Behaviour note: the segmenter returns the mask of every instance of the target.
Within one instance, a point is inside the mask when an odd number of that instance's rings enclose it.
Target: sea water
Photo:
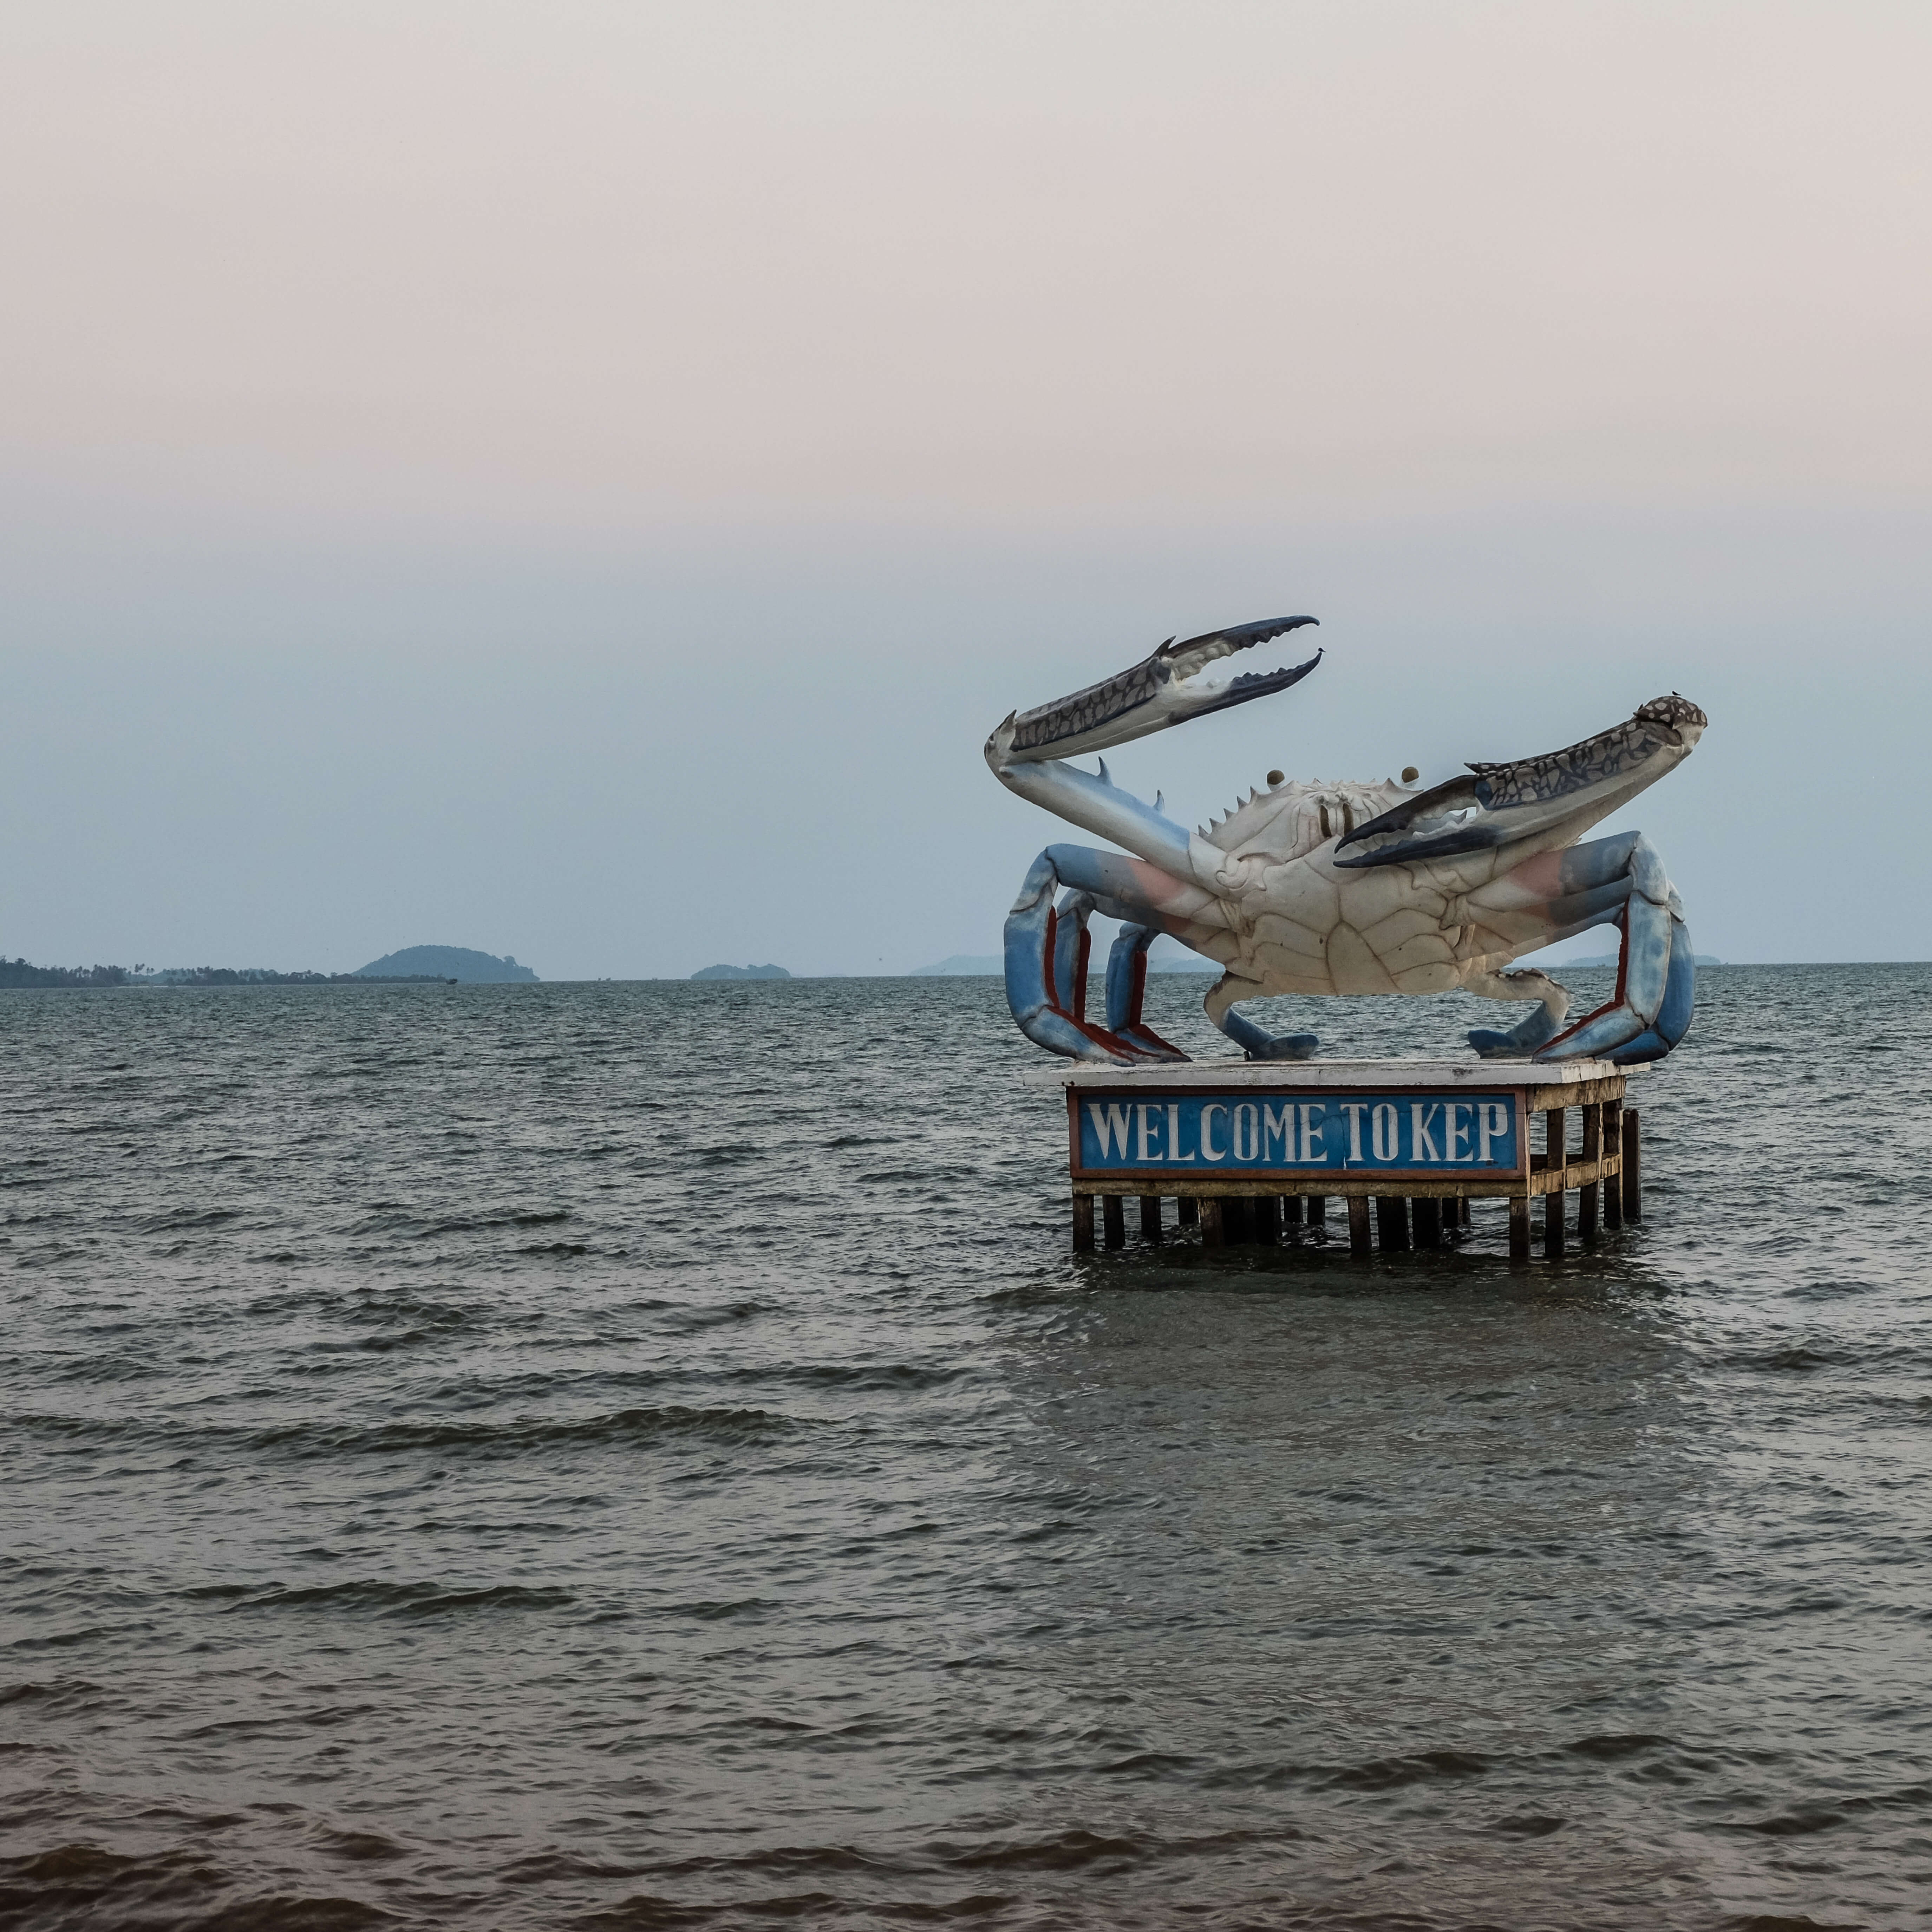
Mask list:
[[[1397,1928],[1912,1926],[1932,1918],[1932,968],[1709,970],[1688,1045],[1631,1087],[1646,1132],[1644,1221],[1592,1250],[1511,1270],[1498,1206],[1454,1250],[1352,1262],[1338,1244],[1070,1253],[1063,1108],[989,980],[22,993],[0,995],[0,1918],[13,1927],[646,1928],[772,1924]],[[1495,1009],[1450,999],[1282,1004],[1275,1027],[1317,1027],[1337,1054],[1439,1053]],[[1209,1052],[1197,978],[1152,982],[1154,1023]]]

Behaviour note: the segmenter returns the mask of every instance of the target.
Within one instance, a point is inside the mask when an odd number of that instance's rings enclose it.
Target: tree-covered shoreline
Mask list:
[[[230,986],[454,983],[440,975],[381,975],[300,971],[284,973],[265,968],[218,968],[208,966],[158,969],[114,965],[66,968],[34,965],[22,957],[10,959],[0,955],[0,990],[156,986]]]

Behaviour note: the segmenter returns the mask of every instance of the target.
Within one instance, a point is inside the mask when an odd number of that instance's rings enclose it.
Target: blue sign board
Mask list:
[[[1076,1174],[1225,1172],[1281,1175],[1388,1172],[1448,1177],[1474,1172],[1509,1174],[1527,1171],[1516,1096],[1509,1092],[1190,1091],[1152,1095],[1119,1090],[1071,1090]]]

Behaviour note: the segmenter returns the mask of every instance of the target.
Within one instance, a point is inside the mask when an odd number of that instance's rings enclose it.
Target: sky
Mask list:
[[[1369,778],[1554,749],[1677,688],[1712,718],[1696,756],[1627,814],[1665,854],[1701,950],[1748,961],[1932,958],[1924,731],[1932,691],[1932,124],[1922,109],[1932,14],[1921,4],[1329,2],[753,4],[94,4],[0,10],[0,950],[45,962],[350,968],[422,942],[513,953],[548,978],[681,975],[716,959],[866,974],[988,952],[1033,854],[1069,831],[997,785],[980,748],[999,718],[1124,668],[1167,636],[1293,610],[1319,616],[1324,664],[1290,693],[1121,748],[1115,778],[1202,821],[1264,774]]]

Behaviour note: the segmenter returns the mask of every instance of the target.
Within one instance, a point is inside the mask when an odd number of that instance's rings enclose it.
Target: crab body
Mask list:
[[[1538,1006],[1510,1034],[1480,1030],[1468,1036],[1479,1054],[1634,1060],[1661,1057],[1688,1028],[1693,959],[1681,906],[1655,853],[1640,833],[1582,843],[1585,832],[1688,757],[1708,721],[1697,707],[1675,694],[1645,704],[1626,722],[1564,751],[1508,764],[1471,766],[1469,776],[1421,792],[1396,784],[1276,781],[1192,835],[1111,782],[1065,763],[1061,752],[1095,750],[1288,686],[1321,661],[1208,689],[1192,683],[1204,664],[1313,620],[1270,620],[1166,646],[1128,673],[1001,724],[986,746],[992,770],[1015,792],[1124,848],[1124,854],[1055,844],[1040,855],[1007,924],[1009,1000],[1023,1031],[1049,1049],[1076,1058],[1117,1061],[1183,1058],[1141,1018],[1147,945],[1165,932],[1226,969],[1205,1002],[1209,1017],[1252,1058],[1306,1058],[1317,1048],[1312,1035],[1273,1037],[1234,1010],[1241,1001],[1268,995],[1417,994],[1462,989]],[[1541,971],[1509,970],[1522,954],[1604,922],[1622,928],[1622,961],[1615,998],[1572,1025],[1567,991]],[[1108,970],[1106,1024],[1085,1017],[1086,920],[1094,910],[1124,922]]]

